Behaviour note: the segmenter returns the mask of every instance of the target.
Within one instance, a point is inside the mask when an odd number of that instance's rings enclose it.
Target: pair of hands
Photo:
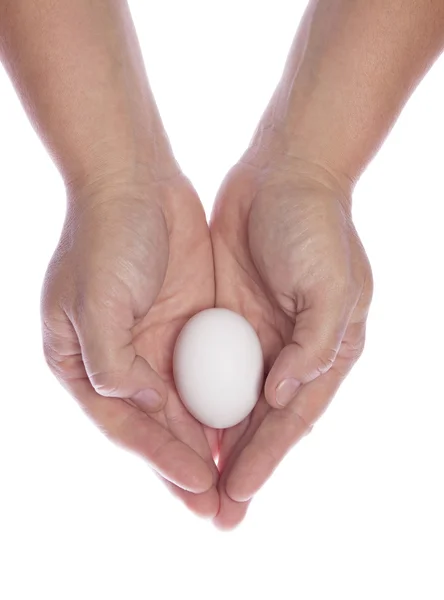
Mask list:
[[[231,528],[243,519],[251,499],[291,447],[310,430],[363,350],[366,318],[373,290],[370,266],[351,219],[351,199],[333,173],[318,165],[279,155],[261,165],[247,152],[222,183],[208,228],[202,206],[191,184],[180,172],[168,180],[137,183],[129,177],[109,178],[69,191],[68,211],[60,242],[48,269],[43,291],[42,313],[45,355],[52,370],[102,430],[114,441],[145,458],[167,485],[194,513],[213,518],[218,527]],[[187,412],[176,391],[172,373],[172,355],[176,337],[187,320],[198,311],[215,306],[228,308],[245,316],[258,333],[264,353],[266,378],[264,392],[250,416],[238,425],[222,432],[201,425]]]

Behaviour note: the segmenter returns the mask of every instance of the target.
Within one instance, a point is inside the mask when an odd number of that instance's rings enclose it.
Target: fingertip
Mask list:
[[[274,391],[273,398],[273,405],[275,408],[282,409],[286,407],[295,398],[299,391],[302,384],[299,380],[294,377],[287,375],[279,382]]]
[[[206,492],[198,494],[187,491],[177,486],[160,476],[159,476],[174,495],[179,500],[191,511],[197,516],[204,519],[213,519],[218,514],[220,505],[218,492],[215,486],[213,486]]]
[[[283,409],[293,400],[301,388],[302,382],[302,376],[295,373],[295,366],[298,366],[298,354],[296,349],[292,343],[282,349],[269,373],[264,386],[264,392],[267,403],[273,408],[278,409]]]
[[[203,458],[191,448],[182,442],[176,439],[168,432],[164,431],[162,427],[156,423],[153,418],[153,421],[163,433],[163,438],[159,444],[158,440],[155,448],[151,448],[145,454],[151,467],[161,476],[179,488],[188,492],[195,494],[203,494],[210,490],[214,485],[214,476],[209,466]]]
[[[229,498],[227,494],[221,491],[220,496],[220,506],[218,512],[212,521],[216,528],[222,531],[230,531],[238,527],[245,517],[250,503],[250,501],[242,502],[236,502]]]
[[[246,515],[250,502],[250,498],[247,502],[233,500],[227,492],[226,483],[227,478],[226,474],[218,484],[219,498],[220,503],[218,512],[213,519],[213,523],[218,530],[225,531],[230,531],[237,527],[242,522]]]
[[[195,494],[202,494],[208,492],[214,485],[214,475],[207,465],[205,464],[198,474],[197,472],[190,480],[189,484],[190,483],[189,487],[185,488],[184,489]]]
[[[230,500],[236,503],[243,503],[247,502],[251,500],[254,494],[249,492],[244,489],[237,487],[236,484],[231,484],[229,478],[226,484],[226,493]]]
[[[264,391],[265,397],[269,405],[277,409],[285,408],[295,399],[304,385],[309,383],[327,372],[333,364],[337,354],[337,348],[317,350],[306,348],[296,342],[292,342],[283,348],[274,363],[265,382]]]
[[[161,395],[156,389],[152,388],[147,388],[132,395],[131,399],[136,405],[139,408],[144,412],[149,414],[151,413],[160,411],[164,406],[166,402],[166,398]]]
[[[206,492],[202,494],[195,494],[193,498],[188,498],[185,502],[188,508],[194,512],[198,516],[204,519],[211,519],[215,518],[219,511],[220,507],[220,501],[217,489],[214,486]]]
[[[249,469],[245,471],[245,467],[241,459],[241,465],[238,464],[229,475],[225,483],[225,491],[227,496],[232,502],[241,503],[249,502],[257,492],[261,486],[257,481],[257,474]],[[248,453],[248,449],[244,452]]]
[[[228,522],[226,519],[222,518],[217,514],[212,521],[214,526],[220,531],[224,532],[228,532],[233,530],[239,526],[242,521],[242,519],[233,520]]]

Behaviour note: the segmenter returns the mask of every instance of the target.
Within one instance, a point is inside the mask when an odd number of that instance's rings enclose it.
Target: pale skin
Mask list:
[[[0,54],[32,121],[59,168],[67,189],[67,219],[43,285],[42,316],[45,357],[54,373],[97,424],[115,442],[143,456],[172,491],[196,514],[212,518],[218,527],[231,528],[243,520],[251,500],[290,448],[312,428],[361,354],[372,293],[372,270],[352,221],[352,190],[387,134],[407,99],[444,46],[444,4],[439,0],[322,0],[310,2],[298,31],[282,77],[246,152],[227,176],[217,197],[209,228],[197,194],[176,163],[148,83],[128,7],[121,0],[39,0],[0,0]],[[252,414],[236,427],[220,432],[202,426],[186,411],[174,387],[171,366],[175,338],[186,320],[199,310],[219,305],[243,314],[257,330],[264,351],[266,372],[264,392]]]

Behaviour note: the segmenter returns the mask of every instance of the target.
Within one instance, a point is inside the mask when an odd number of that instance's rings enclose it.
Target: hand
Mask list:
[[[218,511],[217,472],[212,456],[216,441],[216,432],[206,429],[189,414],[179,399],[172,377],[172,352],[177,335],[185,322],[198,311],[214,306],[214,280],[211,242],[204,212],[196,194],[187,180],[180,175],[167,182],[140,185],[110,182],[73,191],[68,199],[68,212],[60,242],[48,269],[43,289],[42,312],[45,357],[51,369],[101,429],[115,442],[143,457],[191,509],[200,515],[213,516]]]
[[[350,196],[331,172],[319,166],[287,157],[277,157],[265,166],[248,160],[248,154],[228,175],[218,195],[210,225],[215,263],[216,289],[216,305],[243,314],[257,330],[263,348],[266,378],[263,395],[250,416],[239,425],[223,432],[218,466],[221,473],[219,489],[221,506],[215,523],[222,527],[232,527],[243,519],[251,498],[261,487],[290,448],[308,432],[330,402],[341,383],[363,351],[366,319],[372,294],[372,278],[370,265],[352,222]]]

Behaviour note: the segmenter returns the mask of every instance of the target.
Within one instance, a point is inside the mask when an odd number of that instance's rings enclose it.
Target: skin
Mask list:
[[[67,212],[59,243],[46,273],[42,297],[42,317],[44,352],[50,368],[109,439],[145,458],[175,495],[200,516],[213,517],[219,509],[218,472],[211,454],[216,451],[217,433],[204,428],[185,409],[176,392],[172,376],[172,352],[177,334],[190,316],[216,303],[211,239],[202,206],[190,182],[182,174],[174,158],[148,83],[127,4],[119,0],[71,0],[5,1],[0,2],[0,46],[2,61],[8,70],[32,122],[57,163],[66,186]]]
[[[42,312],[45,355],[52,370],[104,433],[114,442],[144,457],[174,493],[200,516],[210,517],[218,513],[219,501],[216,485],[218,477],[211,450],[215,443],[215,432],[208,431],[187,412],[178,396],[172,375],[172,355],[176,338],[186,321],[195,313],[214,305],[214,279],[210,237],[202,206],[188,181],[180,174],[173,182],[156,184],[134,190],[127,185],[95,191],[92,197],[76,199],[71,205],[58,247],[48,268],[43,290]],[[138,398],[131,399],[124,385],[134,385],[138,377],[152,380],[148,382],[166,399],[160,411],[144,405]],[[137,367],[137,361],[148,367],[147,373]],[[189,257],[184,266],[183,256]]]
[[[352,221],[352,195],[355,184],[387,134],[411,92],[442,49],[444,40],[444,6],[441,0],[311,0],[298,31],[283,74],[246,153],[226,177],[216,200],[209,231],[198,197],[176,163],[150,89],[127,4],[122,0],[38,0],[0,0],[0,55],[33,124],[54,159],[66,184],[67,214],[59,244],[46,274],[42,297],[44,351],[50,368],[96,423],[114,441],[144,457],[177,496],[196,514],[213,518],[218,528],[234,528],[244,517],[250,501],[288,451],[313,426],[362,352],[372,289],[371,268]],[[175,390],[171,366],[173,343],[186,320],[200,310],[215,305],[229,308],[245,315],[258,332],[263,347],[267,375],[262,396],[252,414],[237,426],[220,433],[202,426],[186,411]]]
[[[244,516],[249,500],[259,489],[291,447],[307,433],[328,405],[345,377],[361,354],[364,346],[365,324],[372,293],[372,277],[369,263],[351,219],[350,203],[334,180],[321,172],[298,172],[293,163],[281,163],[265,175],[245,159],[232,170],[221,190],[214,211],[211,227],[214,251],[217,288],[216,303],[244,315],[256,329],[264,351],[266,378],[264,393],[249,418],[240,425],[225,431],[222,438],[220,466],[223,473],[220,486],[221,508],[215,523],[224,528],[232,527]],[[277,403],[275,391],[281,380],[288,377],[301,381],[301,386],[288,406],[282,409]]]
[[[370,265],[352,221],[352,197],[354,186],[386,136],[413,90],[444,46],[444,5],[441,1],[321,0],[310,2],[296,36],[281,79],[246,152],[225,179],[218,194],[211,221],[216,281],[216,304],[242,313],[255,327],[263,347],[267,375],[262,398],[248,419],[223,433],[220,452],[220,510],[214,521],[219,528],[233,528],[244,518],[251,499],[287,453],[311,428],[328,406],[342,382],[363,351],[365,339],[365,324],[371,300],[373,284]]]

